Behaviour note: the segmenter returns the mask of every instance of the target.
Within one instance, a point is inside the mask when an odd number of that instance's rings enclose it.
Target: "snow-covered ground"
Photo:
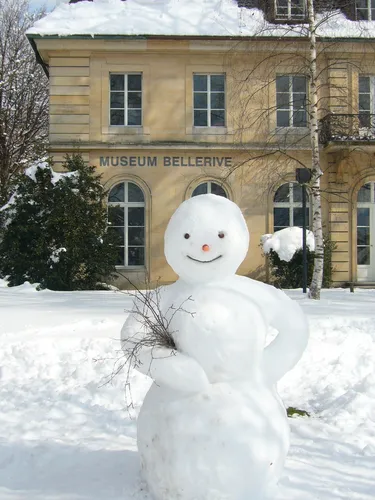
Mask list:
[[[150,500],[139,477],[139,468],[136,450],[136,422],[134,416],[149,385],[147,378],[136,373],[132,375],[132,401],[136,410],[128,410],[124,392],[125,372],[111,379],[111,375],[120,357],[119,342],[120,329],[133,300],[128,294],[117,292],[38,292],[30,284],[8,289],[0,280],[0,500],[20,499],[37,500]],[[311,340],[305,355],[296,368],[283,379],[279,389],[286,405],[302,408],[312,413],[311,418],[292,419],[292,445],[277,500],[374,500],[375,493],[375,291],[358,290],[353,295],[346,290],[324,291],[320,303],[303,299],[300,291],[290,291],[290,295],[300,301],[309,318],[311,329]]]

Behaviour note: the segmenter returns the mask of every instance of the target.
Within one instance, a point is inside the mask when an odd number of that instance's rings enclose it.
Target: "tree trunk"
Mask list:
[[[309,122],[312,153],[312,163],[311,168],[312,172],[311,189],[313,225],[313,231],[315,239],[315,253],[313,274],[309,294],[310,298],[319,300],[323,277],[324,251],[322,223],[320,180],[322,173],[320,166],[319,141],[318,112],[317,66],[317,58],[316,25],[314,5],[314,0],[307,0],[308,10],[309,28],[310,48],[309,52],[310,86],[309,90],[310,100],[310,118]]]

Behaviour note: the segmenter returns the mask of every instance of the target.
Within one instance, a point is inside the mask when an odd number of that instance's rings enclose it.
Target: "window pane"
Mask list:
[[[368,10],[366,9],[359,9],[358,7],[357,12],[357,19],[360,20],[368,20]]]
[[[289,94],[287,93],[277,93],[276,100],[276,104],[278,109],[282,108],[283,109],[289,109],[290,103]]]
[[[117,245],[124,245],[124,227],[110,227],[109,226],[108,231],[110,231],[114,238],[116,246]]]
[[[371,102],[370,95],[368,94],[360,94],[359,97],[359,109],[361,110],[370,111],[371,107]]]
[[[193,78],[194,91],[207,91],[207,75],[194,75]]]
[[[128,89],[129,91],[136,90],[141,90],[142,86],[142,75],[128,75]]]
[[[277,126],[280,127],[289,127],[289,111],[279,111],[278,109],[277,114]]]
[[[225,108],[225,104],[224,93],[212,93],[211,96],[211,109],[223,109]]]
[[[118,253],[115,265],[119,266],[123,266],[125,265],[124,254],[124,247],[122,246],[118,248]]]
[[[276,86],[277,92],[289,92],[289,77],[287,76],[278,76],[276,79]]]
[[[128,210],[128,223],[129,227],[132,226],[144,226],[144,208],[142,207],[129,207]]]
[[[305,111],[295,111],[293,115],[293,126],[296,127],[306,127],[307,121],[307,116]]]
[[[306,77],[302,76],[294,76],[293,79],[293,90],[294,94],[296,92],[306,93]]]
[[[370,248],[368,247],[358,247],[357,250],[357,264],[360,265],[370,265]]]
[[[208,105],[207,97],[207,93],[194,93],[194,108],[197,109],[207,109],[207,103]]]
[[[128,232],[128,245],[132,246],[133,245],[144,245],[144,228],[142,227],[129,227]]]
[[[108,209],[108,223],[112,226],[124,226],[124,208],[119,206],[109,206]]]
[[[124,90],[124,75],[116,75],[112,74],[111,76],[110,74],[110,89],[113,90]]]
[[[306,95],[304,94],[293,94],[293,107],[295,110],[304,109],[306,108]]]
[[[274,196],[274,202],[289,202],[290,194],[289,187],[289,183],[287,183],[282,185],[277,189],[277,190]]]
[[[225,111],[223,110],[214,110],[216,111],[211,111],[211,126],[220,126],[224,127],[225,125]]]
[[[205,194],[209,193],[208,192],[208,185],[207,183],[203,183],[201,184],[195,188],[192,194],[192,198],[194,196]]]
[[[112,92],[110,98],[110,107],[113,108],[124,108],[124,93],[122,92]]]
[[[370,93],[370,78],[368,77],[359,77],[359,92],[362,93]]]
[[[303,227],[303,208],[294,208],[293,211],[293,226]],[[309,210],[310,209],[306,208],[306,227],[310,226],[309,225]]]
[[[297,183],[293,183],[293,202],[296,203],[302,202],[302,186],[301,186]],[[308,200],[306,198],[306,200],[308,204]]]
[[[225,81],[224,75],[211,75],[211,91],[220,91],[224,92],[224,79]]]
[[[128,107],[131,108],[141,108],[142,106],[142,96],[141,92],[129,92],[128,95]]]
[[[290,225],[289,210],[288,208],[283,208],[275,207],[274,210],[274,226],[285,227],[289,227]]]
[[[227,195],[224,189],[219,185],[217,183],[211,182],[211,193],[217,195],[227,198]]]
[[[369,208],[357,208],[357,226],[369,226],[370,219],[369,216]]]
[[[125,124],[124,119],[124,111],[122,110],[112,110],[110,113],[110,125],[123,125]]]
[[[108,200],[110,202],[124,202],[124,183],[121,183],[116,185],[111,189],[109,193]]]
[[[141,110],[129,109],[128,112],[128,125],[131,126],[141,126],[142,122],[141,120],[142,118],[142,114]]]
[[[128,250],[128,265],[131,266],[137,266],[144,265],[144,260],[145,262],[144,255],[144,248],[142,247],[129,247]]]
[[[371,185],[372,184],[368,183],[363,186],[360,189],[358,193],[357,201],[360,202],[371,202]]]
[[[142,191],[136,184],[128,182],[128,202],[144,202],[144,196]]]
[[[207,112],[205,111],[194,110],[194,126],[206,126],[208,125],[207,116]]]
[[[370,228],[366,227],[361,227],[357,228],[357,245],[367,245],[367,247],[370,243]]]

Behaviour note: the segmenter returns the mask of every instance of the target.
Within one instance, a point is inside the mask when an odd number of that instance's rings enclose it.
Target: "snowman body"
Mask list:
[[[142,349],[137,360],[136,368],[154,380],[141,408],[138,420],[138,446],[144,478],[155,500],[262,500],[268,490],[276,484],[282,470],[289,444],[289,430],[285,410],[276,391],[276,383],[299,359],[307,344],[308,330],[304,316],[299,307],[284,294],[271,286],[234,274],[248,251],[249,235],[246,223],[237,205],[224,198],[210,194],[198,196],[184,202],[171,218],[165,236],[165,254],[168,262],[179,276],[177,283],[158,289],[151,301],[165,319],[177,349],[155,347]],[[139,324],[139,314],[130,314],[123,328],[122,339],[125,350],[145,334],[145,324]],[[266,346],[266,336],[271,326],[279,331],[276,338]]]
[[[166,315],[178,304],[184,304],[183,308],[175,314],[170,324],[178,350],[197,361],[207,375],[209,382],[208,389],[192,395],[154,383],[146,396],[138,420],[138,447],[141,459],[143,473],[153,495],[156,500],[260,500],[267,489],[277,481],[284,463],[289,443],[289,430],[285,410],[272,387],[267,384],[262,372],[262,354],[266,332],[266,324],[257,305],[240,291],[236,291],[235,277],[219,284],[211,283],[197,287],[179,283],[166,288],[163,299],[163,308]]]

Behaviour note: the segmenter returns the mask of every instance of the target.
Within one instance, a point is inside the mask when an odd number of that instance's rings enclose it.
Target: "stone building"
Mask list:
[[[251,251],[238,272],[261,279],[267,279],[266,262],[259,245],[261,235],[292,225],[302,225],[301,187],[295,182],[297,168],[311,166],[311,149],[308,126],[309,100],[309,68],[306,62],[309,46],[305,25],[307,14],[305,0],[152,0],[95,0],[61,5],[36,24],[27,35],[50,80],[50,152],[58,167],[67,153],[79,150],[88,162],[96,166],[109,193],[108,205],[110,228],[120,234],[118,267],[132,279],[172,281],[176,278],[164,259],[163,236],[169,218],[180,203],[191,196],[209,192],[226,196],[237,203],[244,213],[251,233]],[[324,231],[337,244],[333,256],[335,286],[350,281],[375,281],[375,0],[316,2],[319,13],[318,48],[320,143]]]

